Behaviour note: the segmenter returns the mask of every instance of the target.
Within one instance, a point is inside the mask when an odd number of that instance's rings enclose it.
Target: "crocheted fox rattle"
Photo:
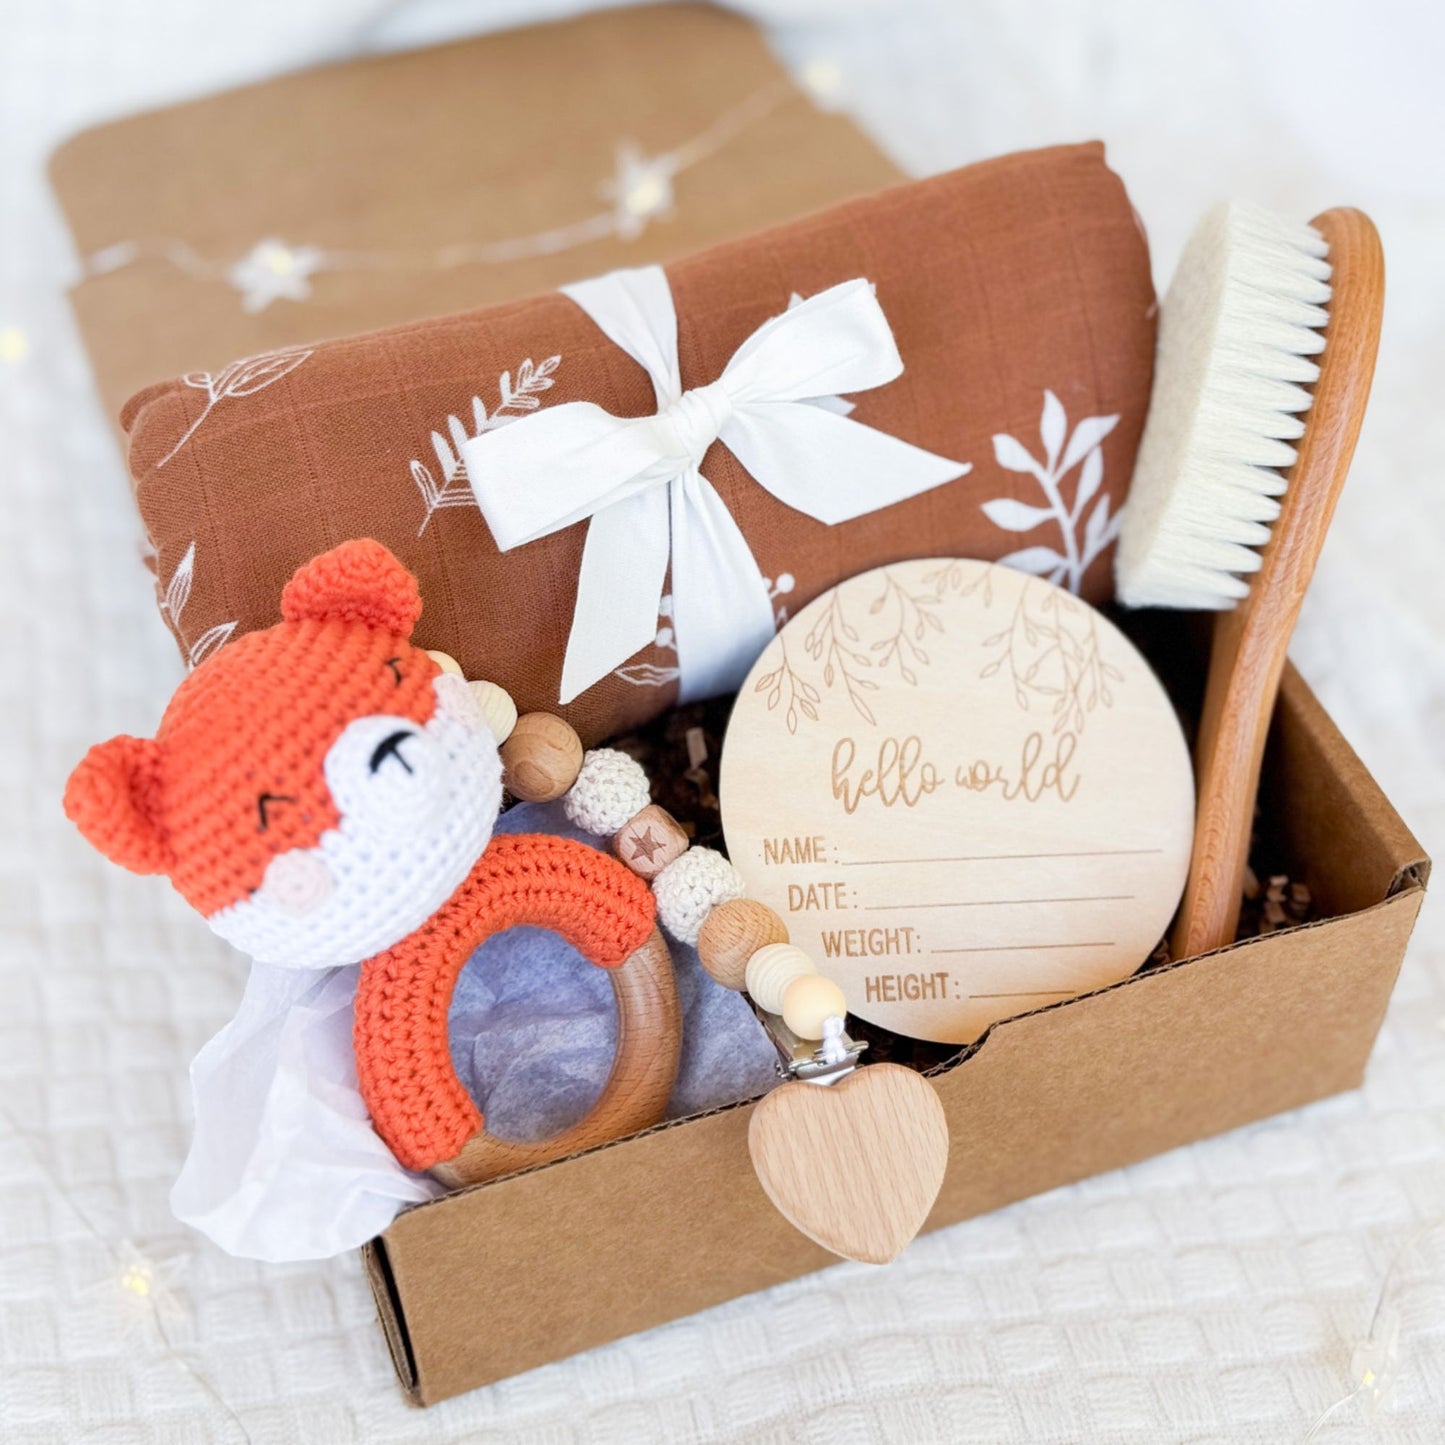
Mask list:
[[[177,689],[152,740],[121,736],[92,748],[68,780],[64,808],[86,837],[104,855],[137,873],[164,873],[220,936],[262,962],[304,969],[362,963],[354,1007],[358,1080],[375,1128],[402,1164],[458,1184],[489,1178],[649,1126],[661,1119],[677,1066],[680,1028],[670,957],[656,927],[648,882],[613,858],[573,840],[543,835],[490,836],[502,803],[503,764],[478,693],[409,640],[423,607],[415,578],[379,542],[351,541],[299,568],[282,593],[280,624],[234,640],[197,667]],[[524,1145],[494,1138],[452,1068],[446,1022],[453,989],[466,959],[486,937],[522,923],[556,930],[612,978],[619,1012],[618,1048],[610,1077],[589,1116],[554,1138]]]

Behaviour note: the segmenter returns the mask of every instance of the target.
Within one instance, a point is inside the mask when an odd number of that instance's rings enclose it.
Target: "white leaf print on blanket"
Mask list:
[[[442,508],[475,505],[460,452],[468,433],[460,417],[449,414],[446,423],[449,436],[433,429],[430,439],[440,475],[440,482],[423,462],[413,459],[410,464],[411,477],[422,496],[425,510],[417,535],[423,536],[434,514]],[[473,436],[501,426],[540,407],[539,394],[551,388],[562,357],[558,353],[536,364],[528,357],[517,366],[515,383],[509,370],[503,371],[498,378],[499,403],[491,415],[479,396],[472,397]]]
[[[1110,498],[1105,494],[1090,511],[1079,539],[1079,521],[1103,481],[1102,443],[1120,419],[1118,415],[1085,417],[1069,436],[1065,409],[1052,390],[1045,390],[1039,435],[1045,455],[1041,462],[1010,434],[995,434],[993,440],[996,462],[1006,470],[1034,475],[1042,490],[1046,505],[1034,505],[1012,497],[996,498],[981,505],[990,522],[1008,532],[1025,533],[1052,520],[1058,524],[1062,549],[1045,545],[1029,546],[999,559],[1002,564],[1061,583],[1077,595],[1090,564],[1116,539],[1119,515],[1110,515]],[[1081,464],[1071,505],[1064,500],[1062,484],[1068,473]]]
[[[196,544],[193,539],[162,593],[160,609],[185,651],[189,666],[193,668],[228,641],[237,626],[237,621],[217,623],[208,628],[187,646],[180,630],[180,617],[190,598],[194,577]]]
[[[262,353],[232,362],[215,375],[202,371],[188,373],[182,379],[186,386],[205,391],[208,398],[202,411],[169,452],[156,465],[157,470],[164,467],[190,439],[222,400],[247,397],[282,379],[313,354],[311,350],[290,348]]]

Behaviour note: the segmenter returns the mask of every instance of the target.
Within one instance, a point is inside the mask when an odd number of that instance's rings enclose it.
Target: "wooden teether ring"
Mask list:
[[[647,940],[621,966],[609,971],[617,1006],[619,1035],[612,1068],[593,1109],[573,1126],[547,1139],[531,1142],[506,1140],[480,1130],[470,1138],[456,1157],[433,1167],[430,1173],[452,1187],[476,1183],[561,1158],[658,1123],[663,1115],[676,1072],[680,1040],[679,1016],[669,949],[656,928]]]
[[[429,1172],[451,1186],[474,1183],[559,1158],[651,1125],[661,1120],[676,1072],[681,1030],[670,955],[654,923],[653,898],[645,882],[608,856],[573,840],[537,835],[496,837],[463,885],[426,925],[391,949],[363,964],[356,997],[355,1042],[360,1088],[378,1132],[404,1166]],[[457,979],[469,956],[489,937],[519,924],[543,927],[559,933],[591,962],[609,971],[618,1010],[618,1037],[613,1066],[599,1097],[583,1120],[547,1140],[509,1142],[486,1133],[481,1113],[458,1079],[451,1061],[446,1019]]]

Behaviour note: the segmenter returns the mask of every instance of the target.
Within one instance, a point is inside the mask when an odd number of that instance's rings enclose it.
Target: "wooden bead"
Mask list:
[[[458,662],[446,652],[438,650],[427,650],[427,655],[438,665],[442,672],[459,676],[463,676],[463,670]]]
[[[551,713],[535,712],[520,716],[501,748],[505,785],[515,798],[531,802],[551,801],[563,795],[575,782],[583,761],[583,747],[575,730],[563,719]]]
[[[615,855],[635,873],[650,882],[666,867],[688,850],[689,839],[682,827],[666,810],[655,804],[649,804],[632,817],[615,835],[612,846]]]
[[[792,980],[784,990],[781,1011],[785,1023],[799,1038],[813,1040],[822,1039],[824,1021],[830,1017],[844,1018],[847,1012],[846,999],[840,987],[832,980],[816,973]]]
[[[499,746],[509,738],[517,723],[518,715],[516,705],[508,692],[497,683],[478,680],[467,683],[469,688]]]
[[[698,943],[700,959],[705,970],[723,986],[740,991],[744,988],[747,963],[753,954],[766,945],[789,942],[789,933],[785,923],[772,909],[755,900],[735,899],[722,903],[712,911],[702,925]]]
[[[781,1013],[784,994],[788,985],[797,979],[813,975],[816,971],[808,954],[791,943],[768,944],[755,952],[746,963],[745,976],[747,992],[761,1008],[771,1013]]]

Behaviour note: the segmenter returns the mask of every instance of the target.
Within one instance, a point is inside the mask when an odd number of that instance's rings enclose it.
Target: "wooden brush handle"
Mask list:
[[[1354,209],[1336,207],[1311,222],[1327,241],[1332,291],[1317,381],[1280,510],[1245,599],[1216,618],[1206,694],[1196,749],[1198,799],[1193,854],[1184,898],[1172,937],[1172,954],[1178,959],[1228,945],[1235,938],[1262,759],[1287,648],[1350,463],[1365,410],[1375,364],[1384,294],[1383,256],[1377,232],[1368,217]]]

